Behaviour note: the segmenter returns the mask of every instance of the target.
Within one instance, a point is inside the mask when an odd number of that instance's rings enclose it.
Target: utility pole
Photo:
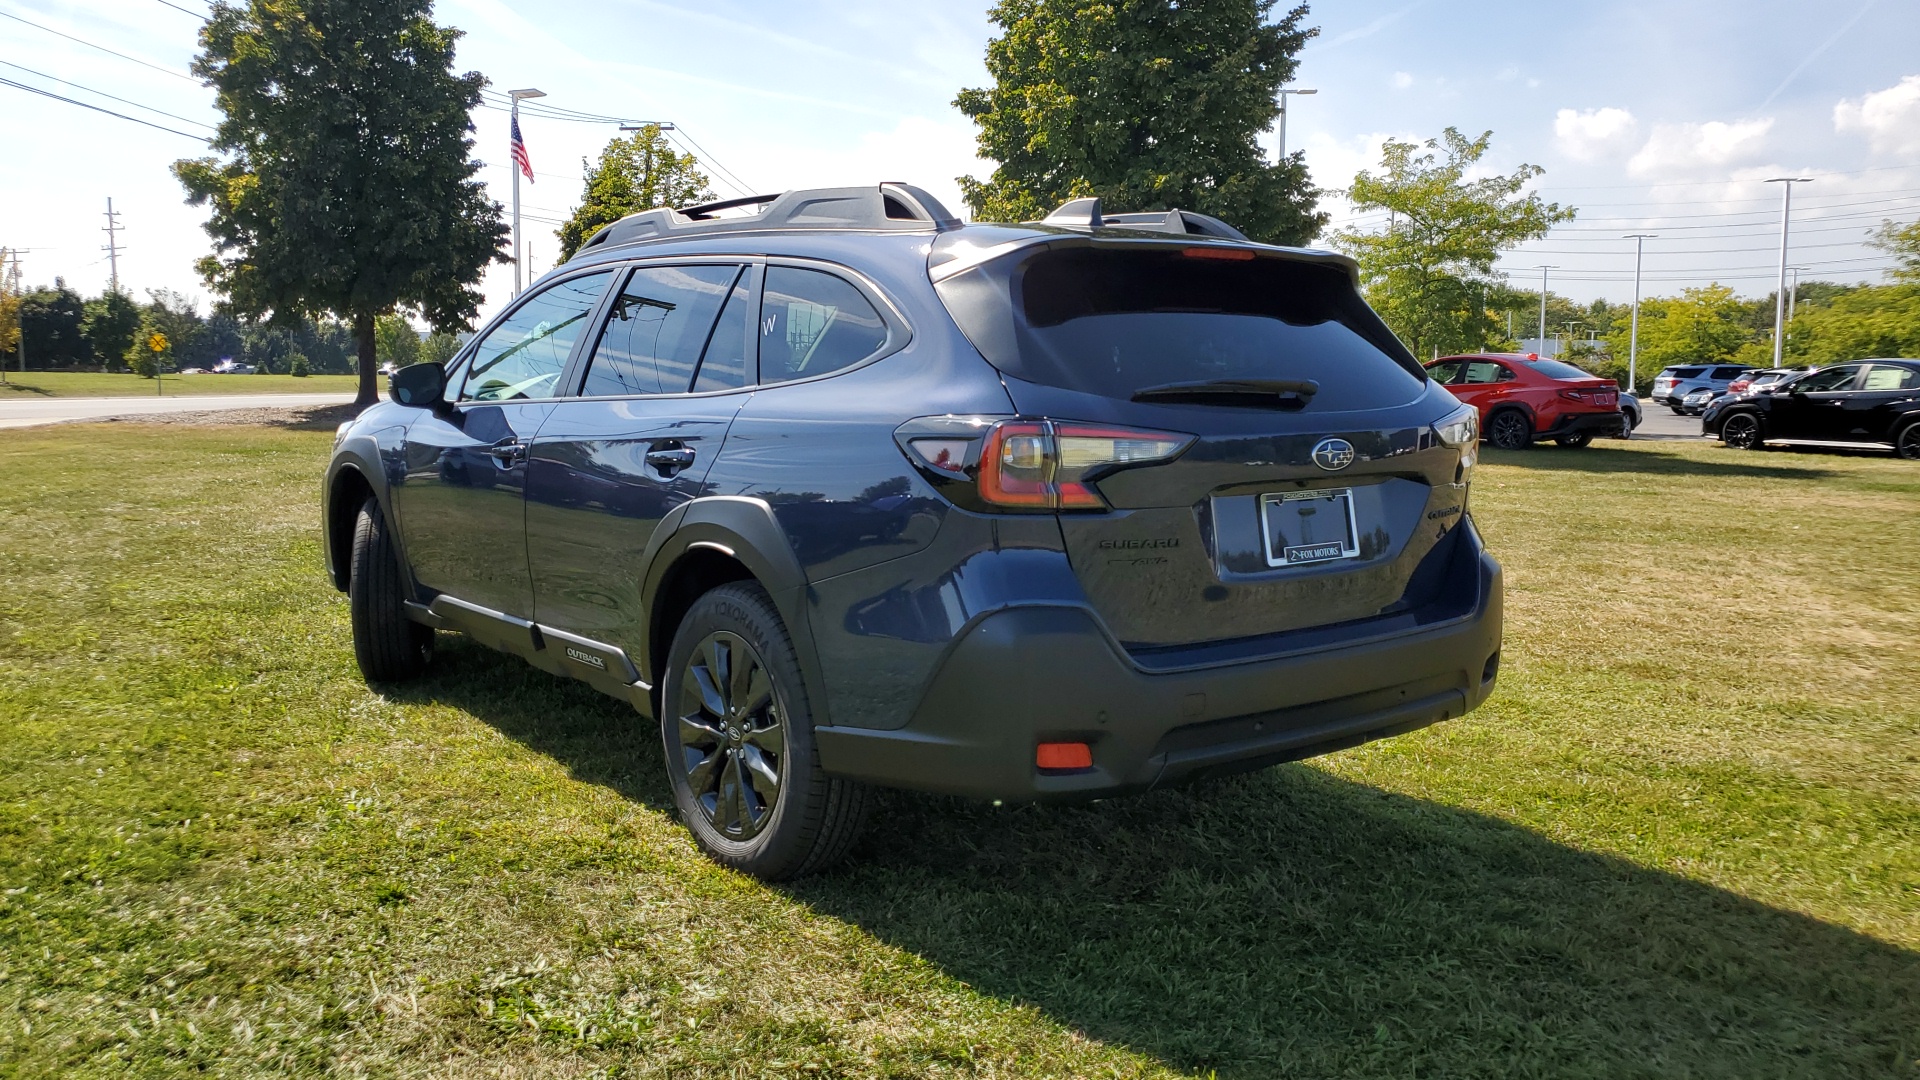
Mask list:
[[[524,142],[520,134],[518,122],[520,100],[547,96],[543,91],[529,88],[509,91],[509,95],[512,102],[511,114],[512,186],[512,242],[515,253],[513,294],[516,298],[523,290],[523,269],[520,256],[522,251],[521,230],[520,185],[523,162],[527,160]],[[526,171],[531,172],[529,165]]]
[[[1783,194],[1780,241],[1780,266],[1776,302],[1776,318],[1773,347],[1773,368],[1782,367],[1784,341],[1784,326],[1786,318],[1786,301],[1787,267],[1789,236],[1790,198],[1794,183],[1811,182],[1812,178],[1796,177],[1768,178],[1767,183],[1781,183]]]
[[[108,196],[105,216],[108,224],[102,229],[109,235],[109,243],[102,248],[107,252],[110,265],[110,291],[117,293],[120,289],[117,267],[117,256],[121,248],[117,245],[118,218],[120,214],[113,209],[112,198]]]
[[[0,248],[0,298],[12,297],[18,293],[19,274],[17,268],[18,252]],[[7,382],[4,362],[0,362],[0,386]],[[19,326],[21,341],[24,342],[24,326]]]
[[[1548,284],[1548,271],[1556,267],[1544,264],[1538,267],[1541,273],[1539,327],[1538,336],[1540,347],[1544,349],[1546,345],[1546,331]]]
[[[24,299],[24,293],[21,287],[22,277],[20,266],[20,248],[11,251],[11,270],[0,265],[0,275],[4,275],[4,283],[6,291],[10,295]],[[24,375],[27,349],[24,321],[24,303],[16,315],[19,323],[19,339],[16,347],[18,370]],[[0,363],[0,379],[4,379],[4,365]]]
[[[1317,94],[1317,89],[1283,89],[1279,92],[1278,127],[1278,155],[1280,163],[1284,164],[1287,155],[1286,144],[1287,95],[1307,96]]]
[[[1630,348],[1628,393],[1634,393],[1637,385],[1637,340],[1638,320],[1641,296],[1641,271],[1644,240],[1650,238],[1656,238],[1657,234],[1628,234],[1626,238],[1636,239],[1636,253],[1633,298],[1630,320]]]

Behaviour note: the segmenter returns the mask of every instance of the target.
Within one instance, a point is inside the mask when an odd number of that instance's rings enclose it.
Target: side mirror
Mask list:
[[[414,364],[397,370],[389,379],[389,397],[402,406],[437,408],[441,406],[446,386],[446,371],[441,363],[431,362]]]

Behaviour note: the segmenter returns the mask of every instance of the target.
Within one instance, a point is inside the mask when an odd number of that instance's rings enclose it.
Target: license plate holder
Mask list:
[[[1360,555],[1352,489],[1338,488],[1263,494],[1260,501],[1262,531],[1265,539],[1267,563],[1271,567],[1305,566],[1354,558]]]

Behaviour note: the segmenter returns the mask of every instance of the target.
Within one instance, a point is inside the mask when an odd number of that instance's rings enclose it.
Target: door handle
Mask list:
[[[697,457],[695,450],[683,447],[653,449],[645,455],[645,461],[668,477],[691,466]]]
[[[495,459],[502,468],[508,468],[527,457],[528,448],[526,444],[514,438],[509,437],[490,446],[487,453]]]

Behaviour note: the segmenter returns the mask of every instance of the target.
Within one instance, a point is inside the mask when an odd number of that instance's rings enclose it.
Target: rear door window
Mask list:
[[[1892,391],[1920,389],[1920,373],[1913,369],[1902,366],[1874,364],[1868,370],[1861,389],[1868,391]]]
[[[1018,251],[938,282],[941,299],[974,346],[1003,373],[1028,382],[1125,400],[1141,390],[1181,383],[1248,380],[1314,380],[1320,387],[1308,406],[1316,411],[1389,407],[1406,403],[1422,393],[1427,375],[1360,298],[1344,265],[1262,256],[1248,249],[1151,245],[1099,247],[1068,244]]]
[[[687,393],[716,324],[716,318],[744,271],[740,265],[642,266],[634,270],[611,304],[608,317],[590,361],[581,394],[587,397]]]
[[[830,273],[801,267],[771,266],[767,268],[761,311],[759,355],[761,383],[775,383],[827,374],[861,362],[884,348],[888,338],[887,325],[873,305],[852,283]]]

